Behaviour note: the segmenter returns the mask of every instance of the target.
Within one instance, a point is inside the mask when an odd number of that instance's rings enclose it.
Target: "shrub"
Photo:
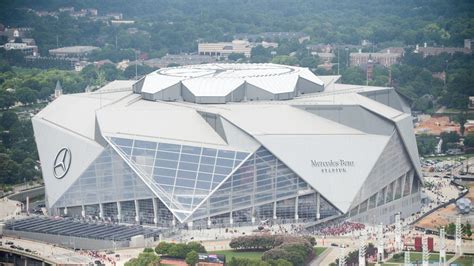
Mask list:
[[[290,262],[284,259],[280,259],[276,260],[268,260],[267,262],[272,266],[292,266],[294,265]]]
[[[313,237],[301,237],[277,235],[254,235],[252,236],[243,236],[232,239],[229,245],[234,249],[257,250],[268,250],[263,254],[262,259],[267,262],[272,263],[272,265],[280,265],[276,263],[284,265],[303,265],[315,256],[313,247],[316,241]]]
[[[255,250],[268,250],[282,243],[281,236],[267,235],[253,235],[249,236],[242,236],[232,239],[229,246],[234,249]]]
[[[313,246],[317,245],[316,244],[316,239],[312,236],[304,236],[305,239]]]
[[[288,258],[289,256],[288,252],[285,250],[280,248],[276,248],[266,251],[262,256],[262,258],[264,261],[277,260],[281,258]]]
[[[232,257],[232,259],[226,264],[229,266],[272,266],[267,262],[255,259],[244,258],[240,258]]]
[[[265,252],[261,258],[265,261],[283,259],[288,261],[294,265],[303,265],[307,262],[314,257],[314,251],[313,247],[310,242],[303,238],[293,237],[289,237],[284,240],[284,243],[270,250]]]
[[[150,248],[146,248],[142,251],[145,253],[154,253],[154,249]]]

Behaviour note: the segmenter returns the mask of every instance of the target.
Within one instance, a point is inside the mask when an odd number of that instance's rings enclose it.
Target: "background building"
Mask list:
[[[388,67],[394,64],[398,63],[403,54],[399,53],[392,53],[389,49],[385,52],[371,53],[362,53],[360,49],[358,53],[351,53],[350,56],[350,65],[353,66],[363,66],[367,65],[370,61],[375,64],[379,64]]]
[[[138,81],[115,81],[94,92],[61,96],[34,117],[33,123],[46,189],[47,206],[52,214],[72,216],[91,216],[120,222],[152,224],[162,227],[184,224],[188,226],[240,225],[257,223],[265,220],[312,223],[319,220],[342,217],[356,221],[392,223],[396,212],[406,217],[420,210],[420,165],[409,106],[393,88],[338,84],[338,76],[316,76],[306,68],[269,64],[208,64],[156,70]]]
[[[285,40],[289,41],[290,40],[298,40],[299,43],[303,43],[304,41],[308,41],[310,40],[310,36],[302,32],[261,32],[263,33],[253,34],[246,33],[236,34],[234,37],[237,39],[245,39],[256,42],[257,40],[261,39],[267,41],[271,41],[273,42]]]
[[[63,57],[80,58],[84,58],[86,57],[95,50],[101,49],[100,48],[92,46],[70,46],[68,47],[63,47],[54,49],[50,49],[49,52],[50,55],[56,57]]]
[[[470,48],[470,41],[466,39],[464,42],[464,47],[429,47],[426,42],[421,48],[418,44],[413,52],[417,53],[421,53],[424,57],[431,56],[435,56],[440,54],[445,53],[452,55],[456,53],[460,53],[469,54],[472,52]]]
[[[206,43],[198,43],[198,51],[199,55],[203,55],[221,57],[226,57],[233,53],[243,54],[247,57],[251,57],[251,50],[252,48],[249,42],[244,40],[235,40],[231,42]]]
[[[26,43],[22,42],[21,43],[13,42],[7,42],[9,43],[5,43],[2,47],[1,45],[0,48],[4,48],[6,50],[20,50],[24,55],[29,56],[37,56],[38,54],[38,47],[35,45],[30,45]]]
[[[154,58],[147,60],[143,62],[144,64],[154,68],[162,68],[167,67],[170,65],[190,65],[206,63],[212,63],[217,61],[217,58],[214,56],[203,55],[189,54],[180,54],[176,55],[168,54],[160,58]]]

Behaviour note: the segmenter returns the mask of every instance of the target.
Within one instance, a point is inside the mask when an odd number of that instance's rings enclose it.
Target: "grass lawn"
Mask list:
[[[469,256],[464,256],[459,258],[452,263],[460,265],[465,266],[469,265],[474,265],[474,256],[470,256],[468,255]]]
[[[230,261],[232,257],[241,258],[245,258],[256,259],[261,260],[261,255],[262,257],[263,252],[253,251],[246,251],[228,250],[224,250],[222,251],[215,251],[209,252],[207,253],[214,254],[218,254],[225,255],[226,257],[226,261]]]
[[[417,261],[421,263],[422,259],[422,253],[420,252],[410,252],[410,260],[412,263]],[[429,258],[430,262],[438,262],[439,260],[439,254],[437,253],[430,253],[430,254]],[[400,258],[396,259],[393,258],[388,261],[388,263],[404,263],[404,258],[403,254]],[[450,254],[447,254],[446,257],[447,260],[451,259],[454,256]]]
[[[325,247],[314,247],[314,249],[316,256],[320,256],[320,254],[324,252],[327,248]]]

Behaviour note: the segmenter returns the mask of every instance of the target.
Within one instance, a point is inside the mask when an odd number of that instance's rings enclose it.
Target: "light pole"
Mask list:
[[[359,266],[365,266],[366,264],[365,258],[366,252],[366,238],[367,236],[365,230],[364,230],[360,233],[359,240]]]
[[[412,265],[411,263],[410,256],[410,252],[408,249],[406,252],[405,250],[404,257],[404,266],[410,266]]]
[[[349,58],[350,60],[349,52],[349,48],[347,47],[345,47],[346,57],[346,67],[349,67]]]
[[[136,49],[135,52],[135,80],[139,79],[138,78],[138,73],[137,69],[138,65],[138,57]]]
[[[446,246],[445,235],[445,231],[444,227],[440,229],[439,238],[439,265],[446,265]]]
[[[425,232],[422,237],[422,265],[424,266],[428,266],[429,264],[429,258],[430,256],[428,248],[428,240]]]

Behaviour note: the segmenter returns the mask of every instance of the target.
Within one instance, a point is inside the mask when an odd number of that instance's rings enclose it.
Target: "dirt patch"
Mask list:
[[[447,208],[442,208],[427,216],[415,224],[415,226],[432,229],[437,229],[443,226],[445,226],[451,222],[453,222],[457,215],[457,211],[455,205],[451,204],[446,207]]]
[[[454,222],[458,214],[455,204],[449,204],[446,208],[442,208],[429,215],[421,220],[414,225],[420,227],[432,229],[437,229],[443,226],[445,226],[452,222]],[[470,199],[474,203],[474,183],[469,184],[469,185],[469,191],[466,197]]]

